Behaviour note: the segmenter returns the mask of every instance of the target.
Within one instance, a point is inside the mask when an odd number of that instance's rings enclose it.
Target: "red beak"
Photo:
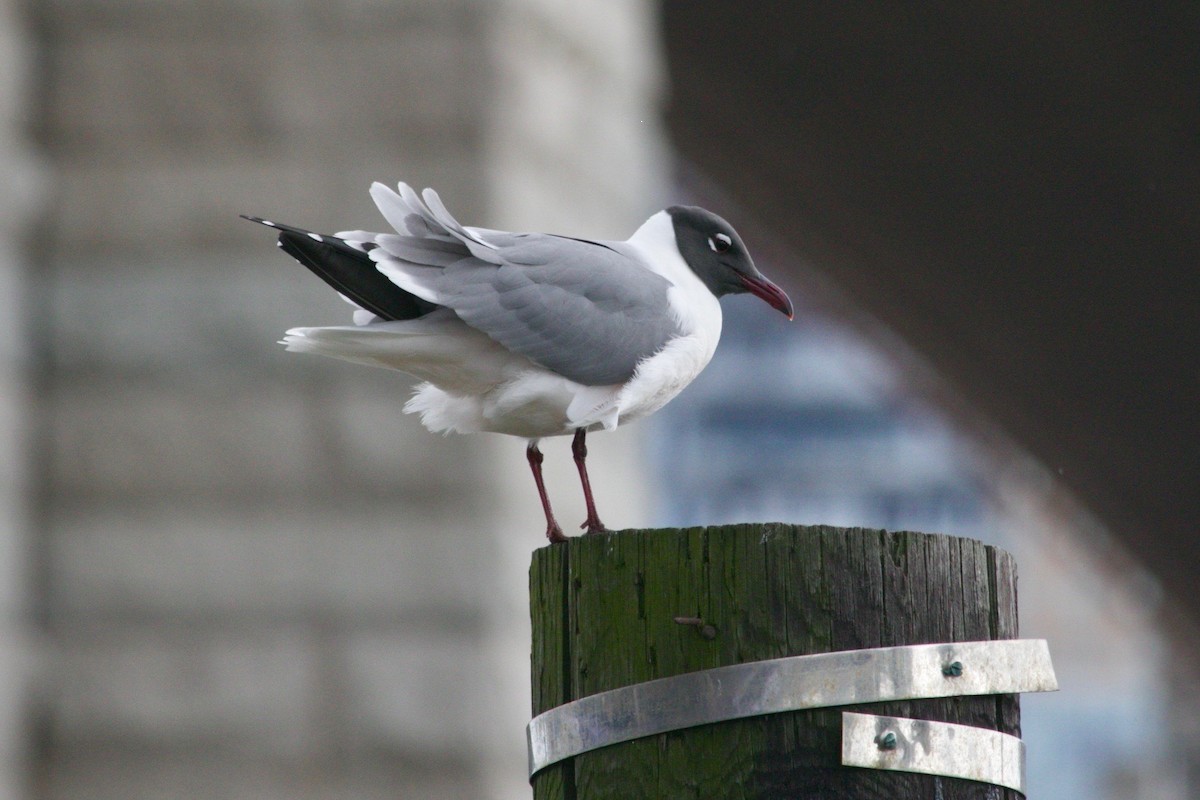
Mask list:
[[[742,283],[749,292],[758,297],[774,308],[785,314],[790,320],[794,318],[794,311],[792,302],[785,292],[772,282],[764,277],[752,277],[744,275],[739,275]]]

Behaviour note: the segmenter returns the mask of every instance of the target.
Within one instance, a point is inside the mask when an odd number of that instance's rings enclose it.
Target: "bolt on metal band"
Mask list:
[[[842,765],[883,770],[901,771],[967,779],[1009,788],[1025,794],[1025,745],[1018,737],[992,730],[956,724],[843,712],[842,743]]]
[[[1051,691],[1058,688],[1045,640],[999,640],[877,648],[790,657],[719,667],[641,683],[592,695],[548,710],[534,718],[527,727],[530,777],[551,764],[601,747],[679,729],[771,713],[896,700]]]

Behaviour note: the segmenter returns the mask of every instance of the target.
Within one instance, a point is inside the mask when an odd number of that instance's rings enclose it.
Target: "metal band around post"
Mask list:
[[[842,765],[967,779],[1005,787],[1025,794],[1025,745],[1018,737],[992,730],[956,724],[843,712],[842,745]]]
[[[601,747],[679,729],[771,713],[885,701],[955,696],[1054,691],[1058,688],[1045,640],[999,640],[989,641],[901,646],[797,656],[719,667],[646,682],[595,694],[548,710],[534,718],[527,727],[530,776],[551,764]]]

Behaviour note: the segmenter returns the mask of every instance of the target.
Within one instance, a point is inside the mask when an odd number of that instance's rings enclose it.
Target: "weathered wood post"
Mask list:
[[[597,693],[685,673],[788,656],[906,645],[1009,639],[1017,637],[1015,566],[1009,554],[973,540],[920,533],[765,524],[705,528],[632,531],[576,538],[535,552],[531,569],[533,715]],[[1019,704],[1014,693],[898,701],[770,714],[698,726],[602,747],[547,766],[531,779],[536,800],[600,800],[604,798],[886,798],[894,800],[1022,797],[1014,790],[962,779],[842,766],[842,710],[954,723],[1019,735]],[[680,697],[682,706],[701,699]]]

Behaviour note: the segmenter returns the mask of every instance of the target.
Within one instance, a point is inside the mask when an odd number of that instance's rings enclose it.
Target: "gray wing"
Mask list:
[[[451,216],[435,192],[426,188],[422,198],[402,182],[397,193],[378,183],[372,186],[371,195],[397,234],[373,234],[355,231],[338,234],[349,241],[369,240],[378,245],[369,256],[393,283],[427,301],[453,309],[462,320],[515,353],[581,384],[597,386],[622,383],[631,377],[639,361],[659,351],[679,330],[668,303],[669,281],[645,268],[617,244],[608,244],[543,234],[516,234],[462,226]]]
[[[603,244],[541,234],[497,234],[486,237],[501,257],[499,265],[468,257],[444,268],[435,285],[440,302],[452,308],[465,322],[508,348],[561,375],[584,385],[607,385],[628,381],[640,360],[657,352],[679,331],[669,307],[667,292],[671,283]]]

